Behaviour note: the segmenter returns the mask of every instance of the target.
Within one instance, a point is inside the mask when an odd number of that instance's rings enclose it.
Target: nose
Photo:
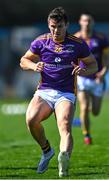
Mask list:
[[[55,33],[58,32],[58,28],[55,28]]]

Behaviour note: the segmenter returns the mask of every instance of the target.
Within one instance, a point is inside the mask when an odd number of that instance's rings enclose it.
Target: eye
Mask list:
[[[58,28],[62,28],[63,26],[62,25],[58,25]]]
[[[50,27],[54,29],[56,27],[54,25],[50,25],[52,26]]]

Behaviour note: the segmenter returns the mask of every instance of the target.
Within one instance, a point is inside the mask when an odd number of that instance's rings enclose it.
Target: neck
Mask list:
[[[62,34],[64,35],[58,38],[52,37],[54,42],[58,43],[62,43],[65,39],[67,34],[67,33],[64,34]]]
[[[54,39],[53,37],[53,41],[56,43],[62,43],[64,40],[64,38],[60,39]]]
[[[91,37],[93,33],[93,31],[91,30],[83,30],[83,28],[80,32],[82,38],[86,39]]]

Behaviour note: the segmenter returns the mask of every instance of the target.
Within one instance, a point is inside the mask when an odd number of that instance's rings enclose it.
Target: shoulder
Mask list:
[[[74,32],[74,36],[77,36],[75,37],[80,38],[81,34],[80,36],[80,31],[79,31],[75,33]]]
[[[51,38],[51,34],[50,33],[46,33],[44,34],[43,34],[37,37],[36,38],[35,40],[37,41],[41,41],[50,39]]]
[[[50,39],[51,35],[50,33],[45,33],[47,34],[43,34],[37,37],[31,42],[31,46],[37,46],[41,48],[43,45],[44,42],[45,44],[47,40]]]
[[[68,34],[67,38],[73,41],[74,42],[81,44],[83,43],[82,39],[78,38],[80,37],[75,36],[75,34]]]
[[[98,32],[94,32],[94,34],[98,39],[102,40],[106,39],[106,35],[102,34],[104,33]]]

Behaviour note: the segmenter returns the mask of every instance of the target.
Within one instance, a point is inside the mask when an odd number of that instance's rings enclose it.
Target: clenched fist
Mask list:
[[[44,66],[44,62],[39,62],[36,64],[35,65],[34,71],[41,72],[43,71]]]

